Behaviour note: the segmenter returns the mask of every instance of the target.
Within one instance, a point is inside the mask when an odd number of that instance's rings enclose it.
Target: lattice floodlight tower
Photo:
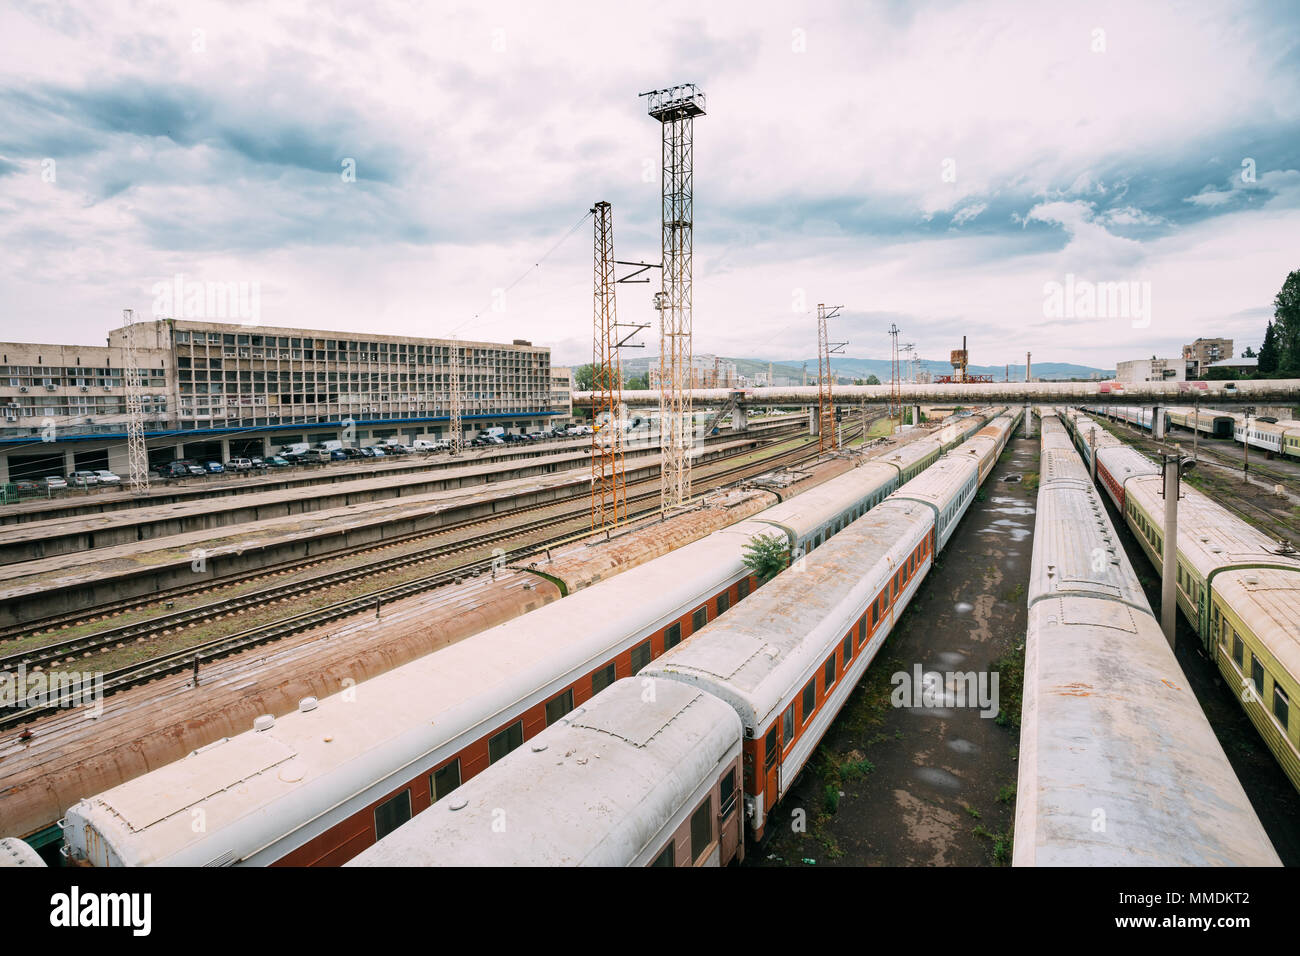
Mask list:
[[[135,341],[136,328],[133,309],[123,309],[124,366],[126,390],[128,458],[130,486],[133,494],[146,494],[149,490],[148,461],[143,429],[142,377],[136,352]]]
[[[612,229],[612,206],[603,200],[593,207],[594,237],[593,262],[593,411],[596,428],[592,436],[592,452],[591,527],[593,531],[617,526],[626,516],[626,490],[624,481],[621,402],[621,370],[615,288],[616,282]]]
[[[692,384],[693,146],[693,120],[705,112],[705,94],[693,84],[683,84],[646,93],[648,114],[662,123],[661,169],[661,237],[662,291],[654,301],[660,312],[660,374],[661,510],[683,505],[691,495],[690,452],[693,422],[690,388]]]
[[[837,448],[833,395],[833,379],[830,360],[830,354],[840,354],[847,343],[829,343],[827,320],[838,315],[842,306],[828,307],[819,302],[818,307],[819,370],[818,383],[818,420],[819,453]]]

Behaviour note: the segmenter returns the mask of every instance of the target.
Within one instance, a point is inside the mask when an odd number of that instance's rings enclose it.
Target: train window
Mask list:
[[[693,814],[691,818],[691,838],[692,860],[698,862],[711,844],[713,837],[713,825],[712,796],[710,795],[705,801]]]
[[[764,770],[770,769],[775,762],[778,754],[777,731],[777,726],[773,725],[766,735],[765,741]]]
[[[843,659],[846,665],[851,660],[853,652],[853,645],[852,632],[844,638],[842,647]]]
[[[1251,658],[1251,681],[1257,694],[1262,695],[1262,691],[1264,683],[1264,670],[1261,663],[1252,651]]]
[[[738,599],[742,600],[750,594],[750,583],[748,577],[741,579],[738,583]]]
[[[654,861],[651,865],[653,867],[666,867],[670,868],[675,866],[675,861],[674,844],[670,842]]]
[[[681,624],[678,622],[671,625],[665,629],[665,650],[673,647],[680,643],[681,639]]]
[[[376,840],[380,840],[411,819],[411,797],[409,788],[375,808],[374,812],[375,820]]]
[[[783,715],[783,748],[789,745],[792,741],[794,737],[795,721],[795,704],[792,702]]]
[[[717,613],[720,615],[729,609],[730,601],[730,597],[728,592],[723,592],[718,595],[717,600]]]
[[[857,628],[858,630],[858,639],[859,647],[865,641],[868,627],[867,616],[865,613],[864,616],[859,620]]]
[[[806,685],[802,693],[802,718],[805,723],[810,719],[815,708],[816,700],[816,682],[815,677]]]
[[[434,772],[430,778],[430,790],[433,802],[441,799],[461,785],[461,779],[459,759],[457,758],[442,768]]]
[[[734,768],[731,768],[720,781],[719,787],[720,791],[720,815],[724,820],[734,811],[736,800],[736,791],[734,775]]]
[[[1239,636],[1235,631],[1232,632],[1233,640],[1233,657],[1236,663],[1239,668],[1244,668],[1244,648],[1243,643]]]
[[[831,656],[825,663],[824,668],[824,679],[823,681],[824,689],[829,690],[830,686],[836,681],[836,660],[833,652]]]
[[[648,640],[642,644],[632,649],[631,656],[631,670],[632,676],[636,674],[651,661],[652,653],[651,642]]]
[[[494,763],[521,745],[523,741],[523,726],[522,721],[518,721],[491,737],[489,741],[489,764]]]
[[[1288,728],[1289,701],[1285,693],[1275,684],[1274,689],[1273,712],[1285,732]]]
[[[570,688],[547,702],[545,709],[547,727],[551,725],[571,711],[573,707],[573,690]]]
[[[616,670],[615,665],[613,662],[596,671],[593,675],[592,679],[593,695],[597,694],[613,683],[616,678]]]
[[[707,607],[702,607],[693,612],[692,621],[693,632],[701,629],[706,625],[708,620],[707,615]]]

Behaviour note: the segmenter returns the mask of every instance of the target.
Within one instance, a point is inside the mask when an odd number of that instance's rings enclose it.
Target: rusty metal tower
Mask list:
[[[593,206],[594,238],[593,352],[592,357],[593,383],[593,413],[596,427],[592,435],[591,465],[592,473],[591,502],[591,527],[593,531],[617,526],[626,516],[626,497],[623,448],[622,384],[615,291],[616,280],[613,247],[612,209],[609,202],[602,201]]]
[[[143,431],[143,405],[142,398],[143,382],[136,351],[136,329],[133,309],[123,309],[124,347],[124,372],[126,391],[128,455],[130,485],[133,494],[146,494],[150,487],[146,446]]]
[[[691,493],[691,469],[690,446],[693,434],[693,417],[690,390],[692,386],[693,224],[693,120],[705,112],[705,94],[693,84],[683,84],[646,93],[648,114],[661,123],[661,243],[662,291],[656,295],[655,304],[660,313],[660,373],[661,511],[685,504]]]
[[[848,343],[829,343],[827,320],[838,315],[842,306],[833,306],[829,308],[820,302],[818,308],[819,372],[818,378],[819,452],[837,449],[833,397],[833,376],[830,359],[830,354],[842,354],[843,347]]]

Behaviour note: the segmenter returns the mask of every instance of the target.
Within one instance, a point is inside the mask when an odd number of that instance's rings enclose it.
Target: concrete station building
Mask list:
[[[286,444],[341,439],[364,445],[386,439],[446,438],[450,431],[450,348],[460,347],[463,385],[462,424],[467,437],[488,426],[521,433],[548,427],[569,414],[568,393],[553,381],[549,350],[519,339],[507,344],[256,326],[176,319],[158,319],[136,322],[136,359],[142,371],[144,426],[151,465],[179,458],[226,461],[233,457],[271,454]],[[106,347],[0,343],[0,482],[104,468],[127,475],[124,329],[111,330]]]

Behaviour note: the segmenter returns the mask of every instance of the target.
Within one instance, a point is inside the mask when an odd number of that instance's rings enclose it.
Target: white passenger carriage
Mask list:
[[[544,731],[502,763],[463,785],[452,798],[438,803],[347,864],[358,866],[658,866],[726,865],[744,858],[744,831],[740,809],[741,725],[735,712],[718,699],[680,683],[640,678],[621,680]]]

